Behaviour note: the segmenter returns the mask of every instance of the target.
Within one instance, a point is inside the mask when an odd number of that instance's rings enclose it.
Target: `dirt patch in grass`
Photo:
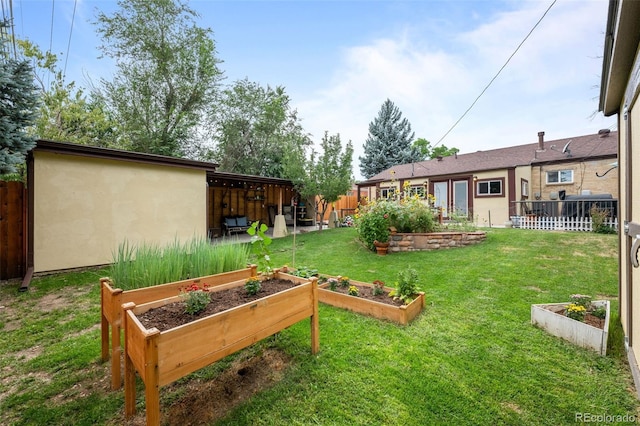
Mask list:
[[[14,353],[13,356],[17,359],[21,361],[28,361],[35,358],[40,355],[43,351],[42,347],[37,345]]]
[[[193,380],[186,383],[182,382],[162,388],[161,395],[169,393],[180,388],[180,393],[184,395],[169,405],[161,404],[161,416],[162,424],[183,426],[210,424],[223,418],[239,405],[261,391],[272,386],[281,380],[290,362],[290,357],[279,350],[273,349],[266,349],[261,354],[253,356],[247,359],[239,359],[235,361],[223,372],[218,377],[208,380]],[[140,408],[134,417],[125,420],[123,415],[117,423],[127,426],[140,426],[145,425],[145,417],[144,408]]]

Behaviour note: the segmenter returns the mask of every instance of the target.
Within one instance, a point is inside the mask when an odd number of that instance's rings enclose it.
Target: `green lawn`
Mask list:
[[[575,424],[576,415],[636,415],[640,407],[626,363],[618,317],[613,318],[609,352],[605,358],[549,335],[530,325],[530,304],[567,301],[570,293],[583,293],[612,299],[612,312],[617,313],[617,237],[587,233],[554,233],[507,229],[489,229],[486,242],[476,246],[442,251],[395,254],[383,257],[368,251],[357,241],[354,229],[343,228],[296,235],[294,253],[292,236],[274,241],[271,247],[274,264],[314,268],[325,274],[346,275],[361,282],[379,279],[391,285],[402,268],[412,267],[420,272],[420,287],[426,292],[427,308],[411,325],[405,327],[320,305],[320,354],[311,356],[308,320],[161,390],[162,417],[169,423],[178,406],[194,412],[213,404],[218,394],[201,394],[207,385],[227,376],[237,362],[277,351],[287,362],[259,391],[236,406],[227,416],[211,424],[236,425],[374,425],[485,424],[552,425]],[[98,278],[107,272],[103,270],[35,278],[28,293],[18,293],[19,282],[0,285],[0,424],[123,424],[123,391],[109,391],[108,364],[100,364],[99,299]],[[140,413],[144,409],[142,386],[138,393]],[[140,424],[143,418],[139,415],[127,424]]]

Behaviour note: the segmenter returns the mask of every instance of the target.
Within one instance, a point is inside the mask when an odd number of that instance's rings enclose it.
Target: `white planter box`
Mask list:
[[[610,312],[610,301],[592,301],[593,306],[606,306],[606,316],[603,330],[554,312],[550,309],[567,306],[569,302],[564,303],[546,304],[536,304],[531,306],[531,320],[532,324],[538,326],[554,336],[560,337],[577,345],[586,348],[592,349],[602,355],[606,355]]]

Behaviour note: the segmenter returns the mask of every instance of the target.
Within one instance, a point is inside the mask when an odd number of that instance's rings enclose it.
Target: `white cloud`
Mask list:
[[[352,140],[354,144],[354,173],[360,178],[358,156],[362,155],[369,124],[376,116],[385,98],[391,99],[410,122],[417,137],[424,137],[436,143],[471,104],[543,13],[549,4],[528,1],[518,10],[499,13],[491,20],[466,33],[450,35],[456,51],[443,51],[441,47],[429,45],[418,31],[408,28],[398,34],[346,49],[327,86],[317,89],[311,98],[295,98],[305,126],[318,142],[325,129],[332,133],[340,133],[343,141]],[[599,84],[603,31],[606,21],[606,2],[588,2],[558,2],[472,110],[442,143],[460,148],[462,152],[535,142],[539,131],[545,131],[549,140],[581,134],[595,133],[599,128],[611,126],[615,121],[600,116],[591,122],[587,119],[597,108],[598,90],[592,87]]]

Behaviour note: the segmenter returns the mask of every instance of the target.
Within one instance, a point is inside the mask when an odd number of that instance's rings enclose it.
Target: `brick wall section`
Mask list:
[[[392,233],[390,238],[389,251],[394,252],[421,251],[427,251],[459,247],[480,243],[486,239],[486,232],[480,231],[472,232],[449,232],[427,233]]]

